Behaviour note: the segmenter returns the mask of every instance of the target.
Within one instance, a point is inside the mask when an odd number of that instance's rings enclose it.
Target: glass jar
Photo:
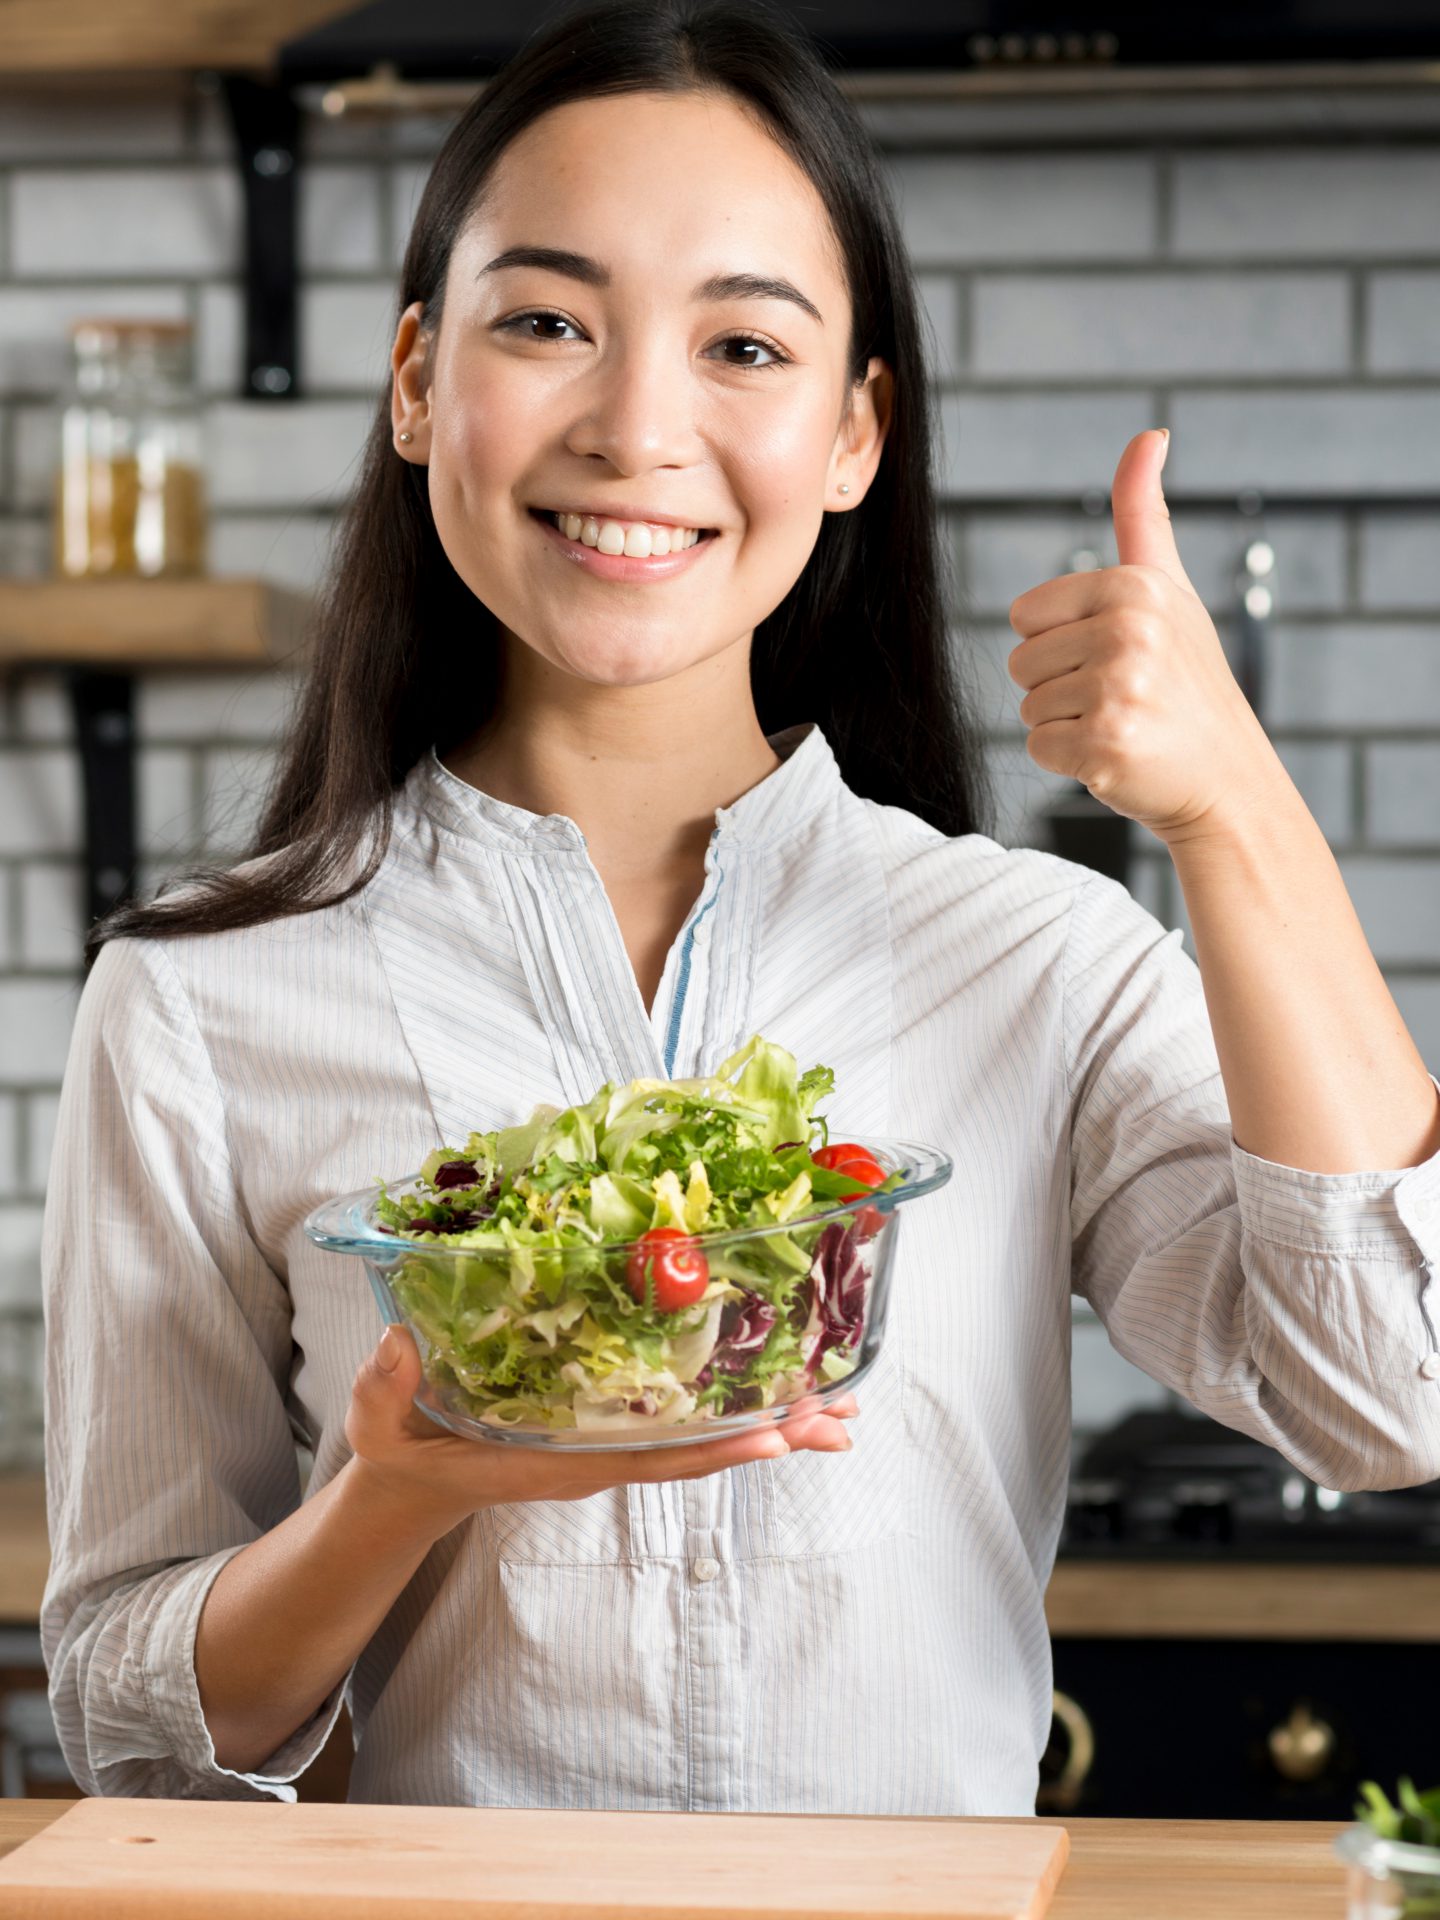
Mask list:
[[[72,395],[62,415],[60,464],[55,487],[55,547],[57,571],[69,577],[192,576],[204,572],[206,519],[202,467],[202,428],[192,380],[191,328],[188,322],[100,320],[78,321],[72,329],[74,367]]]
[[[1384,1838],[1362,1823],[1342,1831],[1335,1841],[1335,1851],[1347,1865],[1347,1920],[1407,1920],[1410,1916],[1440,1915],[1440,1849]]]

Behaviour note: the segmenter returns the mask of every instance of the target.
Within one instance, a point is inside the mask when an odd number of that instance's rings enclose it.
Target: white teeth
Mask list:
[[[600,520],[557,511],[550,516],[564,536],[608,554],[638,557],[658,557],[687,550],[696,544],[701,535],[697,529]]]

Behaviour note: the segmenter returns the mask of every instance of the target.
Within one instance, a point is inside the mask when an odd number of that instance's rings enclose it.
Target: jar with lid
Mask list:
[[[60,464],[55,487],[55,549],[57,572],[72,577],[200,575],[205,565],[205,506],[202,470],[202,428],[192,380],[191,328],[187,322],[94,319],[77,322],[72,329],[74,364],[72,394],[62,416]]]

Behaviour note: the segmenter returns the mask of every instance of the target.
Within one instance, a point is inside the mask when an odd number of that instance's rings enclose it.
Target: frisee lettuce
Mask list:
[[[396,1198],[380,1180],[376,1224],[414,1247],[388,1275],[392,1293],[427,1345],[426,1372],[447,1397],[483,1424],[567,1429],[650,1429],[789,1401],[854,1370],[864,1321],[864,1287],[853,1284],[874,1255],[851,1218],[825,1226],[812,1216],[865,1190],[853,1178],[817,1165],[811,1154],[830,1138],[816,1105],[835,1090],[833,1070],[818,1065],[801,1074],[792,1053],[756,1034],[709,1077],[607,1083],[585,1104],[563,1109],[541,1104],[522,1125],[470,1134],[463,1147],[442,1146],[426,1157],[416,1191]],[[759,1226],[774,1230],[737,1243],[705,1246],[710,1275],[702,1297],[669,1314],[637,1301],[627,1283],[625,1246],[656,1226],[705,1237]],[[898,1185],[895,1172],[875,1192]]]

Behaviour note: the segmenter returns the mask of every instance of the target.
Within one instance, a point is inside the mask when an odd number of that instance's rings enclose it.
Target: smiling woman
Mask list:
[[[400,278],[391,384],[378,409],[316,621],[312,668],[278,759],[252,847],[239,869],[185,872],[154,902],[122,906],[88,931],[87,970],[110,937],[225,930],[336,904],[367,884],[385,856],[397,790],[432,746],[448,768],[502,801],[579,820],[622,920],[648,1002],[664,950],[698,889],[711,814],[778,764],[769,737],[802,719],[818,723],[852,789],[957,835],[989,824],[983,759],[951,645],[931,471],[935,426],[918,299],[887,186],[863,126],[808,42],[759,0],[617,0],[570,13],[539,34],[457,122],[437,158],[415,217]]]
[[[549,26],[456,124],[423,195],[401,275],[391,366],[320,618],[313,664],[250,860],[97,926],[56,1124],[43,1245],[52,1565],[41,1625],[64,1756],[87,1792],[289,1798],[349,1694],[358,1740],[351,1797],[412,1803],[957,1815],[1030,1813],[1053,1700],[1043,1594],[1065,1511],[1072,1291],[1091,1301],[1123,1356],[1332,1489],[1411,1485],[1440,1473],[1436,1091],[1386,999],[1314,824],[1280,784],[1176,555],[1159,485],[1160,435],[1136,436],[1114,485],[1123,565],[1039,587],[1012,608],[1032,751],[1110,794],[1173,847],[1203,966],[1113,881],[979,832],[977,765],[944,634],[926,377],[911,273],[866,135],[811,47],[760,9],[723,0],[621,0]],[[835,1073],[838,1144],[935,1139],[960,1172],[904,1230],[881,1364],[843,1400],[662,1457],[489,1446],[426,1423],[414,1336],[376,1330],[366,1283],[302,1232],[314,1208],[469,1138],[631,1083],[697,1082],[758,1032]],[[505,1372],[477,1332],[499,1301],[451,1297],[468,1367]],[[579,1185],[615,1174],[598,1153],[568,1165]],[[294,1439],[316,1462],[301,1501]]]
[[[749,688],[753,635],[805,572],[825,519],[863,497],[875,477],[893,410],[894,375],[882,356],[855,351],[845,270],[817,187],[749,110],[720,92],[687,90],[572,100],[541,115],[507,146],[455,240],[441,303],[416,301],[402,314],[395,341],[392,422],[400,457],[424,468],[436,532],[455,571],[496,620],[502,675],[495,712],[445,763],[478,789],[537,812],[562,811],[583,823],[593,859],[614,890],[647,1005],[683,913],[702,887],[707,817],[747,770],[757,779],[776,764]],[[668,916],[649,926],[623,900],[627,882],[674,883]],[[602,787],[594,777],[592,746],[622,726],[627,740]],[[637,218],[624,183],[664,173],[673,184]]]

